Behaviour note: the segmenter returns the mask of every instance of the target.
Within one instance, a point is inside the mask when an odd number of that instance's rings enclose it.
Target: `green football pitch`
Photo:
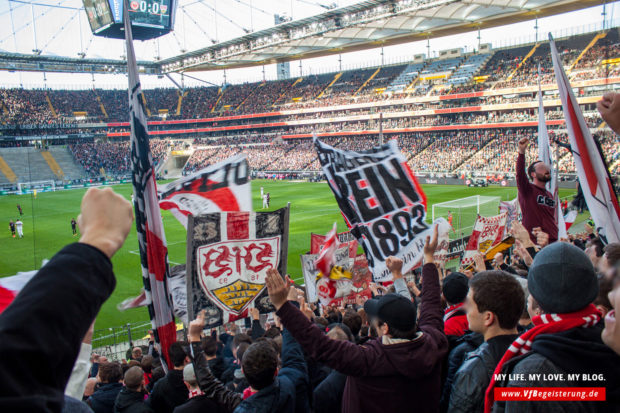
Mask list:
[[[13,275],[20,271],[39,269],[43,260],[50,258],[66,244],[77,241],[77,237],[72,236],[70,221],[79,214],[81,199],[86,189],[76,189],[53,192],[38,193],[36,199],[31,195],[12,195],[0,197],[0,221],[5,229],[0,232],[0,277]],[[252,187],[254,210],[261,211],[260,187],[271,194],[271,209],[277,209],[291,203],[288,271],[295,280],[301,280],[300,256],[310,249],[310,232],[324,234],[331,229],[333,222],[338,222],[338,231],[345,231],[346,227],[333,196],[326,183],[317,183],[257,180],[253,182]],[[130,234],[124,246],[112,259],[118,284],[113,294],[103,307],[97,319],[96,329],[123,325],[129,322],[148,321],[146,308],[133,309],[121,312],[116,309],[117,304],[125,299],[139,294],[142,283],[139,260],[137,236],[134,229]],[[464,186],[422,185],[428,200],[429,211],[432,204],[475,195],[500,196],[502,200],[516,198],[516,188],[489,187],[485,188],[471,188]],[[169,213],[163,210],[163,218],[169,250],[169,259],[172,264],[184,263],[186,254],[185,228]],[[11,237],[8,224],[10,219],[15,220],[19,215],[16,206],[19,202],[23,209],[24,239],[15,239]],[[132,192],[131,184],[114,185],[114,190],[129,199]],[[574,190],[560,190],[560,197],[572,195]],[[578,220],[586,219],[582,214]]]

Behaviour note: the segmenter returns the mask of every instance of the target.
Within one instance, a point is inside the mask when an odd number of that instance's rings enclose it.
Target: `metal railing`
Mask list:
[[[126,354],[128,350],[135,346],[148,345],[148,341],[149,331],[152,327],[150,322],[143,322],[141,323],[129,323],[125,325],[117,327],[112,327],[105,329],[99,329],[94,331],[92,342],[93,352],[106,357],[111,361],[114,360],[119,361],[127,358]]]

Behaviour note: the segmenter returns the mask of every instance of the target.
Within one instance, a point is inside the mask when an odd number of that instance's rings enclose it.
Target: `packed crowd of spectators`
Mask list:
[[[123,141],[119,142],[82,142],[69,144],[69,148],[74,158],[82,167],[88,176],[97,176],[102,175],[119,176],[128,175],[131,171],[131,152],[129,141]],[[161,139],[151,139],[150,146],[155,166],[163,161],[173,141]]]

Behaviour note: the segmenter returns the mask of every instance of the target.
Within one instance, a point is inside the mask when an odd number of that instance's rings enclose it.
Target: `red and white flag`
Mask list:
[[[577,211],[575,210],[571,210],[565,215],[563,219],[565,224],[566,232],[572,226],[577,216]]]
[[[565,117],[571,149],[578,176],[588,208],[595,223],[597,232],[605,242],[620,242],[620,205],[602,155],[588,128],[582,113],[561,63],[553,38],[549,34],[551,52],[558,89]]]
[[[166,280],[169,276],[167,245],[157,195],[157,187],[155,179],[155,168],[150,150],[146,116],[133,43],[132,30],[128,11],[128,1],[124,2],[123,15],[126,43],[128,78],[129,116],[131,128],[130,139],[135,220],[140,256],[143,281],[146,297],[150,302],[148,308],[156,343],[160,344],[164,360],[169,363],[168,350],[171,344],[176,341],[176,331],[171,298],[167,288]]]
[[[0,314],[10,305],[18,294],[23,288],[38,271],[30,271],[28,272],[21,272],[14,276],[0,278]]]
[[[538,113],[539,117],[538,132],[538,144],[539,160],[547,165],[550,169],[551,179],[546,185],[546,189],[552,194],[556,205],[555,212],[555,219],[558,230],[557,239],[566,238],[567,236],[561,208],[561,203],[558,194],[558,172],[554,166],[554,160],[547,129],[546,124],[540,78],[541,78],[540,65],[538,68],[538,92],[539,106]]]
[[[187,217],[191,214],[196,215],[214,212],[237,211],[252,211],[251,186],[249,175],[249,167],[245,154],[239,154],[217,164],[203,169],[194,174],[177,180],[158,188],[159,204],[161,209],[168,210],[176,217],[183,226],[187,229]]]
[[[499,215],[491,217],[485,217],[478,215],[474,225],[473,231],[466,248],[461,262],[461,266],[466,267],[474,263],[474,256],[479,252],[483,254],[500,244],[503,238],[507,217],[507,213],[503,213]]]
[[[335,222],[332,229],[326,236],[325,243],[317,259],[315,264],[317,269],[323,274],[321,275],[328,277],[331,271],[331,269],[334,263],[334,257],[335,253],[339,246],[339,242],[337,236],[337,225]]]

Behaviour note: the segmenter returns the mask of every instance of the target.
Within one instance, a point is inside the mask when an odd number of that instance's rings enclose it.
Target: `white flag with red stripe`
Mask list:
[[[168,350],[171,344],[176,341],[176,328],[172,308],[172,301],[167,289],[166,279],[169,274],[166,240],[158,202],[153,159],[150,150],[147,123],[133,43],[132,31],[128,11],[128,1],[126,0],[123,11],[126,45],[129,88],[128,92],[131,133],[130,139],[132,170],[132,180],[134,195],[134,208],[144,287],[147,299],[150,303],[148,307],[156,342],[160,344],[165,361],[169,363]]]
[[[577,215],[577,210],[571,210],[564,216],[564,220],[566,231],[572,226],[576,219]]]
[[[620,242],[620,206],[610,176],[601,153],[588,128],[582,113],[561,63],[553,38],[549,34],[551,51],[556,79],[564,113],[572,152],[578,176],[588,208],[595,223],[597,232],[607,243],[614,242]]]
[[[30,280],[39,271],[30,271],[28,272],[21,272],[14,276],[0,278],[0,314],[11,304],[17,295]]]
[[[187,229],[187,217],[191,214],[195,215],[214,212],[233,211],[252,211],[251,186],[249,175],[249,168],[245,154],[239,154],[215,165],[209,166],[190,176],[182,178],[158,188],[161,209],[168,210],[176,217],[183,226]]]
[[[315,263],[317,269],[325,276],[329,276],[331,269],[334,264],[334,256],[336,251],[339,247],[339,242],[337,236],[337,224],[334,222],[332,230],[326,234],[325,243]]]
[[[546,185],[546,189],[553,195],[556,207],[555,214],[555,219],[558,230],[557,239],[567,238],[567,232],[565,226],[561,209],[561,205],[558,194],[558,172],[554,166],[554,160],[547,129],[546,124],[541,86],[540,82],[541,74],[539,65],[538,70],[538,88],[539,108],[538,113],[539,117],[538,130],[538,144],[539,160],[544,163],[550,168],[551,180]]]

